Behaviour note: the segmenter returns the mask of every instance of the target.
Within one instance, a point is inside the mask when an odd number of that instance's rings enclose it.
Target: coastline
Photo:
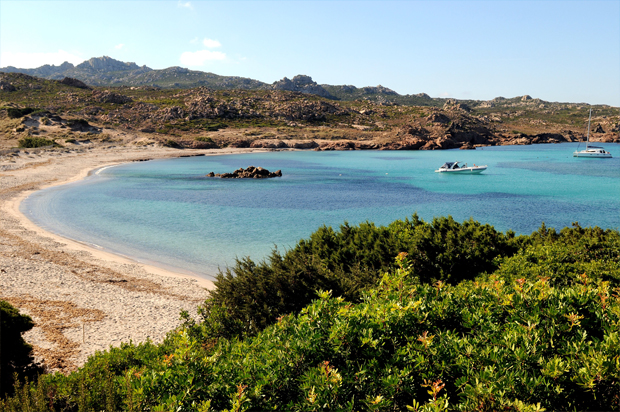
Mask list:
[[[123,342],[161,341],[167,332],[180,325],[179,314],[183,309],[195,316],[197,307],[215,286],[210,280],[147,264],[58,235],[38,226],[19,210],[21,202],[35,191],[80,180],[96,169],[139,160],[169,158],[192,155],[214,155],[257,152],[266,149],[237,149],[179,150],[164,148],[148,148],[115,147],[94,149],[80,153],[58,149],[33,153],[25,151],[17,157],[0,159],[0,283],[0,299],[6,300],[35,321],[35,327],[24,335],[26,341],[33,345],[36,360],[44,362],[49,371],[68,372],[80,366],[96,351],[119,345]]]

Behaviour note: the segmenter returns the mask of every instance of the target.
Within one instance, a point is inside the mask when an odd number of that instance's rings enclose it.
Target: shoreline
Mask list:
[[[26,149],[13,156],[0,157],[0,238],[0,297],[34,319],[35,327],[23,336],[33,346],[36,361],[44,363],[49,372],[58,371],[66,373],[80,366],[94,353],[125,342],[141,343],[149,340],[160,342],[168,332],[180,325],[179,313],[185,310],[195,317],[197,306],[204,301],[215,285],[210,280],[145,263],[56,234],[37,225],[21,212],[20,205],[23,200],[36,191],[81,180],[97,169],[140,160],[173,158],[191,155],[219,155],[269,151],[264,149],[233,149],[179,150],[164,148],[135,148],[123,146],[112,148],[102,147],[80,152],[61,149],[37,152]]]
[[[65,185],[82,180],[99,170],[132,162],[133,161],[105,164],[92,168],[86,168],[82,170],[73,178],[63,181],[43,186],[35,190],[21,192],[17,197],[12,200],[7,201],[0,209],[12,214],[18,220],[22,226],[39,234],[53,239],[59,242],[65,243],[68,248],[78,251],[84,251],[92,254],[95,258],[123,264],[136,264],[141,266],[146,270],[157,275],[175,277],[185,277],[196,281],[198,285],[212,291],[215,287],[214,283],[210,280],[195,274],[185,273],[181,271],[177,272],[158,265],[145,263],[136,258],[111,251],[103,247],[97,248],[97,245],[93,245],[52,232],[38,225],[25,215],[20,209],[21,203],[28,197],[36,192],[53,187]]]

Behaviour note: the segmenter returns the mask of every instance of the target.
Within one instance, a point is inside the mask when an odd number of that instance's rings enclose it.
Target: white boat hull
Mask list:
[[[438,169],[434,171],[437,173],[441,173],[462,174],[478,174],[482,172],[488,168],[485,166],[476,166],[474,167],[470,167],[455,169]]]
[[[582,151],[576,151],[573,153],[573,157],[594,158],[612,158],[612,157],[611,153],[607,152]]]

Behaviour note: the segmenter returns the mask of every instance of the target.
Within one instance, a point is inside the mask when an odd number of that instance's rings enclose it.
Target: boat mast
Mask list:
[[[591,115],[592,108],[590,108],[588,124],[587,131],[586,149],[587,150],[588,150],[589,136],[590,127]]]

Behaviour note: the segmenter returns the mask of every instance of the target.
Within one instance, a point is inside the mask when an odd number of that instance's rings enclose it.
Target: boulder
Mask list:
[[[593,131],[593,133],[605,133],[605,132],[600,123],[596,125]]]

